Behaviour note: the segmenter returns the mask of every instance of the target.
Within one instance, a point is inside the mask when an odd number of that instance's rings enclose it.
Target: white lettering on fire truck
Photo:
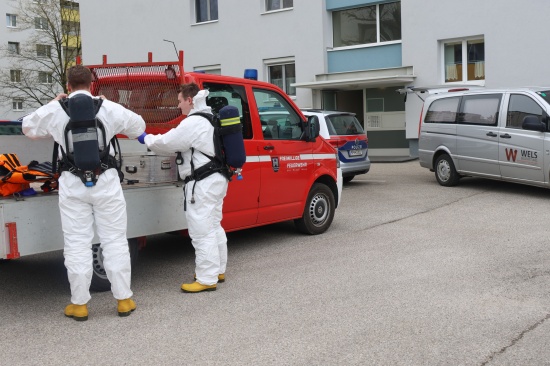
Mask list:
[[[299,155],[294,155],[296,156],[281,156],[280,159],[282,161],[288,161],[297,160],[301,160]]]

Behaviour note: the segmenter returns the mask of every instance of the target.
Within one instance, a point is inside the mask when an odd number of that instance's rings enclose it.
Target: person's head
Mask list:
[[[92,80],[92,76],[91,72],[87,67],[80,65],[77,65],[70,67],[67,73],[67,84],[69,91],[82,90],[89,90],[91,85]]]
[[[183,115],[187,115],[193,108],[193,99],[197,94],[200,90],[199,86],[195,83],[188,83],[180,86],[178,97],[178,107],[181,110]]]

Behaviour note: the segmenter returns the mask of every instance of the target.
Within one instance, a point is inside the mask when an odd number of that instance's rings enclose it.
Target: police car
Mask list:
[[[302,109],[302,113],[307,117],[313,116],[318,122],[320,130],[320,135],[328,141],[331,145],[337,149],[343,176],[344,183],[350,182],[356,175],[368,173],[371,163],[368,156],[368,138],[360,123],[353,113],[336,111],[327,111],[315,109]]]

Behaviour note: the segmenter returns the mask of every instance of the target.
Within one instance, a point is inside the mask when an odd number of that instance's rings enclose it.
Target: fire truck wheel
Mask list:
[[[335,201],[333,193],[328,186],[318,183],[314,184],[309,193],[302,218],[295,220],[295,224],[301,232],[312,235],[320,234],[326,231],[332,223],[335,211]]]
[[[103,263],[103,257],[101,248],[99,243],[92,246],[93,258],[93,272],[91,284],[90,289],[93,291],[100,292],[109,291],[111,288],[111,284],[107,277],[105,269]],[[137,238],[128,239],[128,242],[132,268],[134,268],[136,264],[139,251],[139,247]]]

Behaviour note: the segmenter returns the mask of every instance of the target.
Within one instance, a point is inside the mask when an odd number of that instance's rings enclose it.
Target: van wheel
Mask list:
[[[316,182],[311,189],[308,196],[302,217],[294,221],[298,229],[303,233],[313,235],[320,234],[326,231],[330,226],[333,220],[335,211],[335,201],[333,193],[328,186]]]
[[[435,167],[435,175],[437,180],[440,185],[448,187],[454,186],[458,184],[460,176],[458,174],[455,168],[451,156],[444,154],[439,156],[436,160]]]
[[[110,281],[108,280],[104,266],[103,260],[104,260],[100,244],[95,244],[92,246],[93,258],[93,272],[90,290],[98,292],[110,291],[111,287]],[[137,262],[139,247],[137,238],[133,238],[128,240],[132,269]]]

